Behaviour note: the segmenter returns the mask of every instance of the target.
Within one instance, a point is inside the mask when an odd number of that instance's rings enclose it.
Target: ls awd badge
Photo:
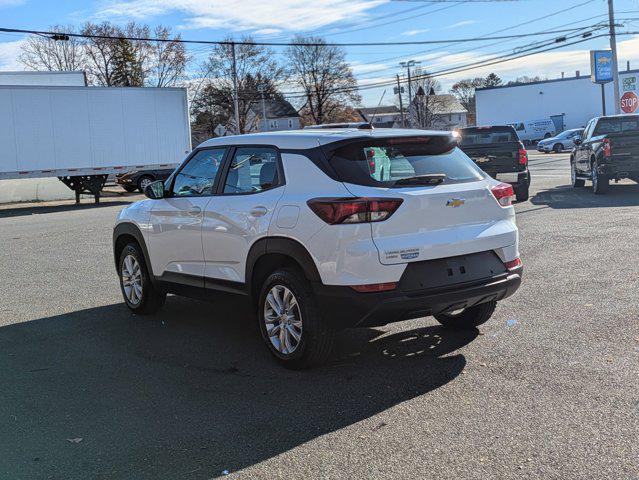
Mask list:
[[[461,206],[465,204],[465,200],[460,198],[452,198],[447,201],[446,206],[455,208]]]

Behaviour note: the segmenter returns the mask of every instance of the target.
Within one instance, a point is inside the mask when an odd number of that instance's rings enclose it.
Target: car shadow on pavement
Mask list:
[[[393,406],[429,392],[453,380],[466,366],[465,356],[454,352],[474,340],[479,332],[454,333],[433,325],[389,335],[377,328],[342,331],[334,360],[325,367],[304,371],[289,371],[274,363],[262,342],[250,313],[228,300],[207,304],[170,296],[164,309],[153,317],[133,317],[123,304],[93,308],[0,328],[0,386],[0,475],[9,478],[136,478],[210,478],[256,464],[331,432],[365,420]],[[370,432],[383,427],[371,421]]]
[[[130,205],[133,201],[106,201],[96,204],[91,200],[81,204],[70,203],[51,205],[45,203],[38,205],[20,206],[19,204],[15,204],[15,207],[5,208],[0,208],[0,218],[4,218],[25,216],[72,211],[76,211],[99,208]]]
[[[639,185],[634,183],[625,182],[617,184],[611,183],[609,191],[601,195],[595,195],[589,185],[582,188],[574,188],[569,185],[558,186],[547,190],[540,191],[530,199],[531,204],[539,206],[546,206],[555,209],[595,208],[608,207],[639,206]]]

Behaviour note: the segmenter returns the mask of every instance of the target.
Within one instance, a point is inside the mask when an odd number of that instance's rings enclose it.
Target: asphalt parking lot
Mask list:
[[[329,366],[299,373],[281,369],[270,359],[247,308],[235,299],[221,296],[209,304],[170,296],[164,309],[152,318],[134,318],[122,303],[111,254],[111,231],[116,212],[136,196],[106,198],[100,206],[62,204],[0,208],[2,301],[0,305],[0,473],[1,479],[208,479],[225,475],[242,478],[639,478],[639,325],[637,289],[639,186],[629,181],[614,185],[607,196],[595,196],[589,187],[577,190],[569,188],[568,154],[531,154],[531,201],[516,205],[526,277],[518,293],[500,304],[492,320],[475,332],[451,333],[427,317],[380,328],[347,331],[340,334],[338,350]]]

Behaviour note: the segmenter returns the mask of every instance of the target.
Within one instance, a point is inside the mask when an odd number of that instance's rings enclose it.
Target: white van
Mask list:
[[[550,118],[545,119],[522,122],[519,122],[511,124],[517,132],[519,139],[526,145],[537,142],[537,141],[555,136],[557,132],[555,124]]]

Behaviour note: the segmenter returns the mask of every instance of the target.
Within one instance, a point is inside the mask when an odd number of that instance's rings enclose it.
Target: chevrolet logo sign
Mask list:
[[[476,158],[475,161],[477,163],[486,163],[490,161],[490,158],[488,157],[478,157],[480,158]]]
[[[465,204],[465,200],[460,198],[452,198],[447,201],[446,206],[455,208]]]

